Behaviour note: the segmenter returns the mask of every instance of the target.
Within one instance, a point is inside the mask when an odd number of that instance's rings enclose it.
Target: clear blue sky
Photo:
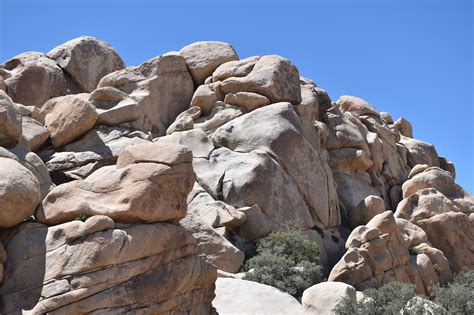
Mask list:
[[[392,1],[388,0],[278,1],[188,1],[76,1],[72,0],[44,1],[0,0],[0,62],[24,51],[30,50],[46,52],[60,43],[81,35],[97,36],[113,45],[128,65],[137,65],[150,58],[168,51],[178,50],[183,46],[198,40],[219,40],[233,44],[241,58],[253,55],[278,54],[287,57],[297,65],[302,75],[312,79],[329,93],[333,100],[344,94],[355,95],[367,100],[379,110],[390,112],[394,118],[405,117],[413,124],[415,137],[434,144],[439,154],[453,161],[457,169],[457,182],[474,194],[473,59],[473,1],[451,0]]]

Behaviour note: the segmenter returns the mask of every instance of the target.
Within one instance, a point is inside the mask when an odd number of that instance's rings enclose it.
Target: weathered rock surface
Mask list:
[[[27,52],[10,59],[0,66],[0,77],[3,77],[3,81],[5,86],[5,90],[12,98],[16,103],[20,103],[24,105],[33,105],[40,108],[47,100],[66,94],[67,88],[67,81],[61,68],[52,60],[48,58],[45,54],[37,52]]]
[[[426,164],[430,166],[439,166],[438,155],[433,145],[419,140],[410,138],[403,136],[399,142],[406,147],[408,151],[407,155],[408,161],[408,166],[413,167],[418,164]]]
[[[191,234],[181,227],[173,224],[157,223],[118,227],[111,218],[103,216],[92,216],[84,222],[74,221],[51,227],[35,223],[24,224],[3,237],[8,259],[5,264],[5,275],[0,292],[2,314],[15,314],[23,310],[35,313],[63,314],[104,312],[109,313],[142,312],[147,313],[187,312],[210,313],[216,275],[216,269],[200,260],[196,254],[195,242]]]
[[[4,92],[0,90],[0,146],[6,147],[10,147],[15,145],[21,140],[22,130],[22,124],[21,117],[10,97]]]
[[[334,185],[329,167],[321,154],[312,147],[303,135],[300,120],[289,103],[277,103],[255,110],[220,127],[211,137],[213,142],[218,146],[226,147],[235,152],[250,152],[247,154],[255,154],[257,150],[262,150],[271,156],[277,157],[276,161],[271,160],[271,164],[278,163],[285,174],[282,179],[294,184],[296,191],[288,197],[294,200],[292,208],[307,210],[308,214],[312,217],[314,222],[320,222],[327,227],[337,226],[340,221]],[[242,203],[234,205],[241,207],[258,204],[265,213],[279,209],[284,212],[289,208],[264,206],[261,193],[257,200],[246,204]],[[256,179],[262,182],[276,180],[279,177],[267,178],[257,175]],[[241,193],[233,199],[238,200],[251,193]],[[284,187],[290,185],[275,182],[275,188]],[[301,198],[301,206],[297,206],[295,198]],[[280,199],[284,202],[281,194],[271,199]],[[303,219],[307,228],[308,219]],[[223,183],[227,184],[228,180],[224,178]],[[281,126],[276,129],[272,126],[276,125]],[[266,189],[268,197],[270,189]],[[229,189],[231,193],[235,189]],[[263,188],[262,184],[257,185]],[[272,169],[278,169],[273,166]],[[197,173],[199,178],[199,169]]]
[[[124,62],[114,49],[108,44],[103,41],[93,37],[87,36],[83,36],[67,42],[51,50],[47,55],[51,59],[56,61],[59,66],[72,77],[73,81],[85,92],[90,92],[95,89],[100,79],[107,74],[124,68]]]
[[[127,67],[111,46],[93,37],[80,37],[55,48],[47,54],[30,52],[12,58],[0,66],[0,284],[0,313],[11,314],[22,312],[61,314],[79,313],[212,314],[216,268],[225,279],[219,280],[215,305],[219,313],[301,313],[299,302],[271,287],[238,279],[245,253],[251,253],[257,241],[275,231],[296,229],[319,247],[324,274],[332,281],[308,289],[303,296],[304,313],[329,314],[340,296],[361,299],[357,291],[396,281],[413,283],[418,293],[433,297],[436,283],[446,284],[463,268],[474,269],[474,198],[455,182],[456,171],[452,162],[438,155],[433,145],[413,138],[413,128],[405,118],[394,119],[359,97],[344,95],[334,102],[314,81],[299,76],[299,70],[288,60],[277,55],[250,57],[240,61],[231,45],[219,42],[198,42],[151,59],[135,67]]]
[[[218,278],[216,282],[216,297],[213,302],[213,305],[219,314],[259,314],[263,313],[270,314],[299,314],[301,310],[301,306],[295,298],[273,287],[249,281],[229,278]]]
[[[459,186],[455,184],[451,173],[436,167],[429,167],[416,174],[403,184],[403,194],[405,198],[398,205],[395,216],[408,220],[418,226],[426,232],[427,239],[436,248],[442,251],[447,258],[453,271],[458,273],[463,267],[474,268],[474,241],[472,213],[474,213],[474,198],[468,194]]]
[[[270,104],[270,100],[266,97],[262,95],[256,93],[246,92],[237,92],[236,94],[230,93],[225,96],[224,102],[227,104],[236,105],[244,108],[248,111],[251,111],[257,108]]]
[[[340,281],[353,285],[357,290],[362,290],[368,287],[379,287],[392,281],[407,282],[415,285],[418,293],[432,295],[435,284],[439,281],[438,275],[434,270],[433,264],[437,263],[442,273],[450,273],[449,267],[446,263],[442,263],[442,268],[439,264],[440,260],[433,255],[428,256],[422,252],[410,256],[410,238],[405,237],[398,225],[391,211],[386,211],[375,216],[365,225],[359,226],[353,230],[346,243],[347,251],[341,259],[334,267],[329,276],[328,281]],[[425,248],[430,248],[428,244],[424,243]]]
[[[45,125],[49,131],[52,144],[54,148],[59,148],[71,142],[88,131],[93,128],[98,118],[98,114],[88,100],[88,94],[79,94],[77,95],[70,95],[52,99],[44,104],[43,109],[45,113]]]
[[[106,87],[102,88],[98,88],[91,93],[89,97],[89,101],[95,108],[98,115],[97,124],[104,124],[109,126],[113,126],[128,122],[132,122],[140,118],[141,113],[140,112],[138,106],[134,100],[125,93],[112,87]]]
[[[16,161],[12,159],[0,157],[0,228],[7,228],[12,227],[20,223],[24,220],[32,216],[41,199],[41,192],[38,180],[33,173]]]
[[[325,315],[335,314],[332,311],[343,298],[349,298],[355,301],[356,299],[356,292],[355,288],[345,283],[339,282],[322,282],[307,289],[303,292],[302,301],[302,310],[301,314],[306,315],[314,315],[318,314]]]
[[[49,224],[57,224],[69,221],[82,214],[89,216],[101,214],[109,216],[116,221],[128,223],[170,221],[175,223],[186,215],[186,196],[191,191],[195,176],[190,161],[192,157],[189,151],[188,157],[180,160],[184,147],[172,144],[161,147],[167,150],[168,158],[165,165],[159,157],[155,160],[149,159],[144,161],[133,159],[129,151],[125,151],[119,157],[120,163],[117,168],[98,175],[91,174],[88,178],[59,185],[49,193],[43,201],[43,205],[37,213],[37,221]],[[144,144],[144,148],[160,147],[160,144]],[[141,155],[146,157],[147,151],[143,150]],[[153,152],[152,148],[147,152]]]
[[[216,68],[222,64],[231,61],[238,60],[237,54],[231,45],[221,42],[204,41],[194,43],[182,48],[179,53],[184,58],[196,85],[197,86],[201,85],[207,77],[211,75]]]
[[[22,116],[22,134],[25,139],[30,147],[32,151],[36,151],[48,140],[49,136],[49,131],[46,127],[36,120],[32,118],[27,116]]]
[[[179,114],[188,108],[194,92],[194,84],[184,59],[176,53],[169,53],[149,60],[137,67],[131,67],[111,73],[102,78],[98,84],[98,88],[107,87],[113,87],[126,93],[136,102],[138,107],[141,112],[141,116],[136,123],[131,125],[150,131],[156,135],[164,135],[167,129]]]
[[[253,92],[267,97],[272,103],[281,102],[289,102],[295,104],[301,103],[301,92],[299,82],[299,74],[297,68],[288,60],[279,56],[272,55],[270,56],[263,56],[258,59],[250,73],[243,77],[231,77],[222,81],[221,89],[225,94],[243,92]]]
[[[367,224],[372,218],[378,214],[385,212],[385,205],[383,199],[379,197],[375,196],[368,196],[362,201],[360,203],[356,208],[352,210],[350,214],[351,224],[354,227]]]
[[[93,172],[101,167],[114,164],[122,151],[128,146],[137,144],[150,142],[150,136],[138,131],[131,132],[127,129],[115,127],[94,128],[77,140],[65,146],[64,151],[56,152],[53,150],[46,150],[38,152],[44,161],[55,182],[60,183],[67,182],[76,179],[84,179]]]
[[[19,163],[31,172],[35,176],[38,181],[40,189],[41,197],[43,199],[54,186],[51,179],[50,175],[46,166],[36,153],[31,152],[27,142],[23,141],[12,148],[6,149],[0,146],[0,157],[4,158],[11,159]]]
[[[186,217],[180,221],[180,224],[192,233],[197,243],[197,252],[203,259],[213,265],[220,270],[233,273],[238,272],[244,260],[244,253],[238,249],[224,237],[216,232],[212,227],[202,220],[201,221],[200,217],[190,210]]]

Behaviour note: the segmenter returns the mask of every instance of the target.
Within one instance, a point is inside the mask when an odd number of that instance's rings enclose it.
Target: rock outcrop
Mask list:
[[[52,49],[49,53],[29,52],[10,58],[0,66],[0,306],[1,314],[31,313],[72,314],[136,313],[145,314],[206,314],[221,313],[252,313],[329,314],[340,297],[358,298],[356,291],[397,281],[415,284],[418,292],[432,297],[436,283],[447,283],[463,268],[474,269],[474,198],[455,182],[456,171],[453,163],[440,156],[433,145],[414,138],[414,128],[406,118],[396,119],[360,98],[346,94],[333,102],[326,92],[309,79],[301,77],[295,65],[284,57],[273,55],[239,58],[232,45],[220,42],[198,42],[129,67],[110,45],[94,37],[79,37]],[[271,233],[294,228],[319,246],[323,270],[330,281],[306,289],[300,305],[296,299],[271,287],[239,279],[238,272],[257,241]],[[219,278],[214,296],[217,271],[228,278]]]

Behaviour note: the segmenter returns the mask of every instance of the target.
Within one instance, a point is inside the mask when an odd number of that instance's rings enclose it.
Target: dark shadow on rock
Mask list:
[[[43,288],[43,281],[45,276],[46,246],[46,239],[48,230],[47,226],[36,223],[23,223],[14,228],[0,232],[0,238],[3,244],[7,254],[7,259],[4,265],[4,275],[3,282],[0,289],[0,314],[22,314],[22,310],[26,311],[31,309],[41,300],[41,292]]]

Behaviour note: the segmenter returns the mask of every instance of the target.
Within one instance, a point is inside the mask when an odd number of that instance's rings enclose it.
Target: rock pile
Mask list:
[[[455,183],[455,165],[438,155],[433,145],[413,138],[413,127],[404,117],[395,121],[386,113],[355,96],[342,96],[333,103],[326,92],[309,79],[301,77],[294,63],[275,55],[239,58],[232,45],[219,42],[198,42],[151,59],[138,66],[128,68],[110,45],[93,37],[79,37],[55,48],[48,53],[28,52],[12,58],[0,66],[0,237],[1,313],[12,314],[22,310],[38,313],[211,313],[217,269],[231,274],[240,271],[246,251],[253,248],[255,241],[277,230],[296,229],[318,245],[330,282],[307,290],[303,296],[303,305],[268,288],[236,279],[218,279],[215,306],[224,313],[237,307],[230,303],[229,292],[234,292],[247,302],[250,292],[267,292],[275,302],[248,301],[248,311],[266,308],[308,313],[329,312],[337,297],[346,296],[356,299],[356,291],[394,281],[414,283],[418,291],[431,296],[434,284],[447,282],[462,268],[474,269],[474,199]],[[321,290],[335,293],[321,298]]]

